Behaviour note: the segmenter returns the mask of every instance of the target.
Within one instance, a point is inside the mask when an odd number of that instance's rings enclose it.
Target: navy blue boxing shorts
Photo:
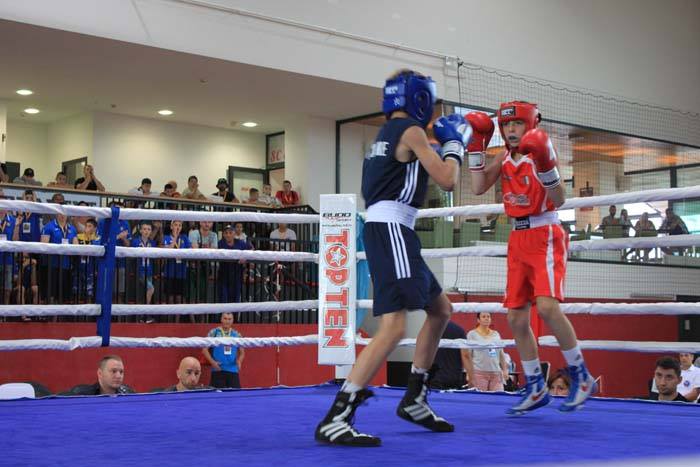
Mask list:
[[[404,310],[426,309],[442,291],[442,288],[420,255],[421,245],[415,231],[398,223],[366,222],[364,229],[364,243],[374,291],[373,314],[377,316],[387,313]]]

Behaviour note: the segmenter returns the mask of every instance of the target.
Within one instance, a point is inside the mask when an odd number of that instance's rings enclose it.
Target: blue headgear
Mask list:
[[[421,123],[425,129],[433,116],[433,107],[436,101],[436,83],[429,77],[418,76],[412,72],[406,72],[393,79],[387,80],[384,88],[383,111],[388,118],[393,111],[402,110]]]

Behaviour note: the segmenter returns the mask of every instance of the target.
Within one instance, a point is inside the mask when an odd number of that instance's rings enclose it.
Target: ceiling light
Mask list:
[[[16,93],[22,96],[28,96],[33,94],[33,91],[28,89],[20,89],[16,91]]]
[[[33,108],[26,108],[25,110],[24,108],[24,113],[29,114],[37,114],[41,111],[39,109]]]
[[[158,113],[159,114],[163,116],[169,116],[173,114],[174,113],[173,111],[166,109],[162,109],[164,110],[159,110]]]
[[[242,126],[249,128],[253,128],[259,125],[255,122],[245,122],[241,124],[243,125]]]

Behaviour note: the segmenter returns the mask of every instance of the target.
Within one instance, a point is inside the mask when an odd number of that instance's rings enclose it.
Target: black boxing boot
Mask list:
[[[437,416],[428,404],[427,395],[429,390],[427,384],[428,374],[411,373],[409,377],[406,392],[397,409],[397,415],[406,420],[424,427],[432,431],[439,432],[454,432],[454,426],[441,417]]]
[[[381,439],[370,435],[357,432],[353,426],[355,411],[363,402],[374,395],[373,392],[367,389],[362,389],[354,393],[338,392],[335,399],[334,403],[325,417],[318,425],[315,432],[315,438],[318,442],[339,445],[357,447],[376,447],[381,445]]]

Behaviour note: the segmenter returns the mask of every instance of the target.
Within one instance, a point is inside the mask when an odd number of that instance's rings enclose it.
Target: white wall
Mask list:
[[[379,130],[379,127],[354,123],[347,123],[340,126],[340,164],[339,168],[340,174],[340,193],[356,193],[358,201],[358,208],[364,211],[364,200],[361,195],[361,188],[362,168],[365,154],[374,141]]]
[[[6,160],[14,162],[19,162],[21,165],[20,175],[23,170],[27,168],[33,168],[35,172],[35,178],[45,183],[54,179],[55,171],[48,165],[48,125],[40,123],[31,123],[19,120],[8,120],[7,125],[7,147]]]
[[[89,161],[95,165],[96,174],[109,191],[126,191],[139,185],[142,177],[152,178],[155,190],[162,190],[163,185],[170,179],[176,179],[180,192],[186,187],[187,178],[191,175],[198,175],[201,191],[206,194],[215,192],[217,178],[226,177],[228,166],[240,166],[263,169],[265,165],[265,135],[193,125],[131,117],[106,113],[94,113],[94,151]]]
[[[41,169],[48,172],[41,181],[45,183],[54,180],[56,173],[61,170],[63,162],[85,157],[91,162],[93,151],[93,114],[88,112],[78,114],[52,122],[48,126],[48,155],[46,165]]]

